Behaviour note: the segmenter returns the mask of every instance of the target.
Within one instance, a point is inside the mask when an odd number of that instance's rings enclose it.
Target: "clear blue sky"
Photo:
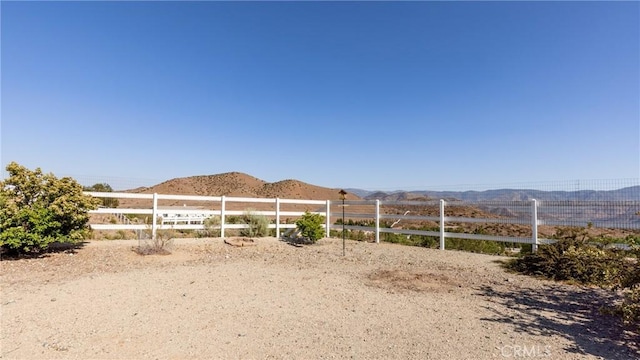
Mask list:
[[[241,171],[270,182],[291,178],[322,186],[374,189],[423,188],[446,184],[489,184],[554,180],[640,178],[640,3],[632,2],[184,2],[1,2],[1,160],[3,168],[10,161],[62,175],[164,180],[179,177]]]

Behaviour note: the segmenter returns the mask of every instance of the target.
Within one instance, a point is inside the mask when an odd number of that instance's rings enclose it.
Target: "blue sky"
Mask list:
[[[640,3],[636,2],[59,2],[1,2],[1,160],[3,168],[11,161],[64,176],[144,180],[152,183],[179,177],[241,171],[270,182],[291,178],[322,186],[374,189],[423,188],[456,184],[497,184],[554,180],[640,178]]]

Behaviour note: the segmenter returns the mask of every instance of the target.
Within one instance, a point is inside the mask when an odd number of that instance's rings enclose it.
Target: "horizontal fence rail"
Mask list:
[[[298,217],[304,215],[305,211],[280,211],[280,204],[319,205],[324,205],[326,211],[309,211],[326,217],[327,221],[323,227],[330,229],[329,218],[330,201],[290,199],[251,198],[243,197],[207,196],[154,194],[141,194],[106,192],[84,192],[88,195],[100,198],[109,198],[147,200],[152,200],[151,208],[101,208],[89,212],[95,214],[130,214],[151,215],[151,224],[89,224],[93,230],[150,230],[152,238],[156,238],[157,230],[167,229],[184,230],[201,230],[205,229],[204,221],[211,216],[220,216],[220,225],[213,228],[219,228],[221,237],[225,237],[225,229],[239,229],[248,228],[247,224],[232,224],[225,221],[228,216],[244,215],[247,211],[233,210],[226,210],[228,203],[270,204],[274,206],[274,210],[251,210],[251,213],[275,218],[275,224],[269,224],[269,228],[276,230],[276,236],[280,237],[281,229],[295,228],[295,224],[282,224],[280,219],[284,216]],[[220,210],[193,209],[177,206],[167,208],[158,206],[158,200],[170,200],[193,201],[209,204],[213,204]]]
[[[447,201],[443,200],[409,201],[351,200],[344,201],[210,196],[119,193],[103,192],[84,192],[94,197],[139,200],[147,200],[150,204],[140,207],[108,208],[102,207],[89,213],[96,214],[110,214],[122,218],[127,214],[151,215],[151,224],[136,224],[127,220],[124,224],[89,224],[93,230],[150,230],[153,239],[158,229],[202,230],[206,219],[212,216],[220,216],[220,235],[225,238],[225,230],[247,228],[247,224],[232,224],[227,221],[229,216],[243,215],[247,210],[231,210],[227,208],[232,203],[251,204],[262,204],[268,210],[250,210],[255,214],[267,216],[274,221],[268,227],[276,230],[276,236],[281,237],[281,230],[296,228],[295,224],[282,222],[283,217],[300,217],[307,211],[325,216],[325,230],[360,231],[375,235],[375,241],[380,242],[380,233],[427,236],[439,239],[440,248],[445,249],[445,238],[495,241],[526,244],[531,244],[534,252],[538,245],[555,241],[539,237],[539,226],[558,226],[593,227],[630,230],[640,230],[640,201],[538,201],[534,200],[512,201]],[[195,201],[210,207],[206,209],[183,206],[159,207],[158,201]],[[432,224],[423,229],[406,229],[403,225],[414,222]],[[310,206],[311,210],[300,211],[282,210],[285,204],[296,206]],[[491,226],[511,226],[510,231],[519,235],[501,234]],[[475,230],[460,232],[460,224],[469,224]]]

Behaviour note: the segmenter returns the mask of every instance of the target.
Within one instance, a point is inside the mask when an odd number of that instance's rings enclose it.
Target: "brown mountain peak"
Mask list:
[[[192,176],[172,179],[147,188],[141,188],[136,192],[149,193],[194,195],[213,196],[226,196],[293,199],[329,200],[340,200],[339,190],[314,185],[293,179],[288,179],[270,183],[242,172],[228,172],[219,174]],[[347,199],[351,200],[360,199],[355,194],[348,194]]]

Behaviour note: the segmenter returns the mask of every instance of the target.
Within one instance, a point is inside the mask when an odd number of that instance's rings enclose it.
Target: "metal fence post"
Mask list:
[[[276,210],[275,211],[276,213],[275,218],[275,222],[276,238],[280,238],[280,199],[278,198],[276,198],[275,203]]]
[[[380,200],[376,199],[375,208],[375,239],[376,243],[380,243]]]
[[[533,199],[532,200],[532,252],[536,252],[538,248],[538,230],[537,209],[537,200]]]
[[[326,210],[325,227],[326,233],[325,235],[326,237],[330,237],[330,229],[331,225],[330,216],[330,200],[326,200]]]
[[[224,238],[225,236],[225,206],[226,208],[225,196],[221,196],[221,209],[220,224],[221,230],[220,234],[221,238]]]
[[[152,220],[152,232],[151,237],[152,235],[152,240],[156,240],[157,226],[157,193],[154,193],[153,196]]]
[[[441,199],[440,202],[440,250],[445,250],[445,200]]]

